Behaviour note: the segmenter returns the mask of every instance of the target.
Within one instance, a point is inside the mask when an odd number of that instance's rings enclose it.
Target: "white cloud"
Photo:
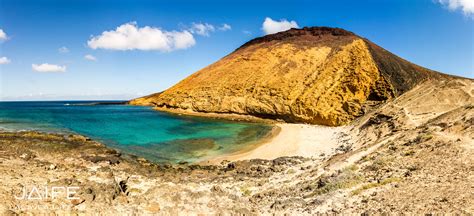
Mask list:
[[[447,6],[450,10],[456,10],[461,9],[464,13],[465,15],[469,16],[474,15],[474,0],[438,0],[438,2],[442,4]]]
[[[64,45],[62,48],[61,46],[58,50],[58,52],[63,53],[67,53],[71,51],[66,47]]]
[[[92,55],[88,54],[84,56],[85,59],[91,61],[97,61],[97,58]]]
[[[8,38],[7,34],[2,30],[4,29],[0,29],[0,41],[4,41],[8,39]]]
[[[296,21],[288,21],[285,19],[281,19],[280,21],[276,21],[268,17],[266,17],[262,25],[262,30],[264,31],[266,35],[288,30],[288,29],[293,28],[299,28],[298,23],[297,25]]]
[[[12,61],[6,57],[0,57],[0,65],[7,64],[8,64]]]
[[[246,30],[244,30],[241,32],[247,35],[251,35],[252,33],[253,32]]]
[[[150,50],[167,51],[167,52],[180,49],[186,49],[195,45],[195,40],[192,34],[188,30],[178,31],[165,31],[158,28],[146,26],[141,28],[139,28],[135,22],[131,22],[122,25],[111,31],[104,31],[101,35],[93,37],[87,42],[89,47],[93,49],[127,50]]]
[[[228,24],[224,23],[220,28],[219,26],[219,30],[222,31],[227,31],[232,29],[232,27]]]
[[[53,64],[44,63],[39,65],[35,64],[32,64],[32,69],[37,72],[65,72],[66,70],[66,66],[55,65]]]
[[[193,33],[195,33],[202,36],[209,36],[211,32],[213,32],[215,31],[215,27],[213,25],[206,23],[192,23],[192,26],[190,30]]]

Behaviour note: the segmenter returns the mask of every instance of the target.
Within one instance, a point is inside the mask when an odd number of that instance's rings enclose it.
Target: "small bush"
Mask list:
[[[386,166],[386,162],[387,163],[384,159],[376,159],[372,164],[368,165],[365,169],[369,171],[377,171],[381,169]]]
[[[296,172],[294,169],[290,168],[289,170],[288,168],[287,174],[295,174]]]
[[[250,196],[251,195],[251,191],[247,188],[249,187],[241,187],[240,189],[241,193],[245,196]]]
[[[349,188],[357,185],[364,181],[364,179],[361,175],[354,172],[359,169],[357,165],[351,165],[344,168],[336,175],[328,177],[322,176],[316,183],[316,184],[312,187],[316,189],[307,197],[311,196],[320,195],[324,194],[341,189]]]
[[[403,153],[403,156],[411,156],[415,154],[415,151],[411,150],[409,151],[407,151]]]
[[[373,188],[378,187],[395,182],[399,182],[402,180],[399,178],[393,177],[391,178],[387,178],[375,183],[371,183],[364,185],[361,187],[351,192],[352,195],[357,195],[361,193],[363,191]]]

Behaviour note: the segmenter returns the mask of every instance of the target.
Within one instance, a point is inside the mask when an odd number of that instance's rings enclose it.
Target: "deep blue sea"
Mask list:
[[[76,133],[90,137],[122,152],[129,153],[157,162],[169,162],[174,163],[184,161],[191,162],[196,161],[205,157],[234,152],[253,144],[263,137],[271,130],[271,126],[259,124],[227,121],[196,117],[183,116],[156,111],[148,107],[121,105],[94,105],[99,101],[63,101],[43,102],[0,102],[0,129],[9,130],[33,130],[49,132],[70,133]]]

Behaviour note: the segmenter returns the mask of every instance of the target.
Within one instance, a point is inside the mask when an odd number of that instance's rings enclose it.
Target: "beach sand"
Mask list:
[[[322,157],[324,156],[331,155],[337,147],[341,145],[342,135],[349,130],[348,127],[332,127],[312,125],[302,124],[292,124],[282,123],[275,126],[280,128],[277,133],[271,137],[261,142],[264,142],[251,149],[242,150],[242,151],[225,155],[221,155],[213,158],[209,158],[203,161],[204,164],[217,164],[224,160],[231,161],[253,159],[273,159],[284,156]]]

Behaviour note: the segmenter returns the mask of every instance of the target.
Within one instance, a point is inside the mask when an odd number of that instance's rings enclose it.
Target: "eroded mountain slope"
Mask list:
[[[251,40],[229,55],[188,77],[164,92],[132,100],[130,104],[155,106],[159,109],[209,113],[234,113],[274,119],[281,119],[288,122],[300,122],[335,126],[346,124],[364,113],[364,105],[368,101],[382,101],[396,96],[410,89],[422,80],[439,78],[441,75],[410,63],[394,55],[365,39],[345,30],[334,28],[316,27],[312,28],[295,29]]]

